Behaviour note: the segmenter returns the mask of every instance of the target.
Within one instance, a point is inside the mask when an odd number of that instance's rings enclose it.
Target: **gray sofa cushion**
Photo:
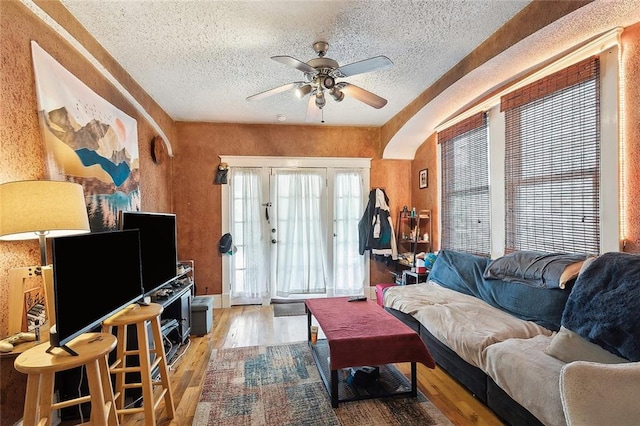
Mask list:
[[[566,422],[561,402],[559,382],[561,370],[565,363],[545,353],[544,350],[549,344],[552,337],[540,335],[529,339],[510,339],[489,346],[485,351],[485,363],[483,370],[513,399],[529,411],[547,426],[565,426]]]
[[[586,259],[586,255],[558,253],[549,253],[533,251],[518,251],[498,258],[491,261],[484,272],[484,278],[491,279],[495,279],[528,285],[535,287],[552,288],[564,288],[566,283],[561,281],[561,279],[566,268],[574,264],[580,264]],[[573,278],[577,275],[578,267]]]

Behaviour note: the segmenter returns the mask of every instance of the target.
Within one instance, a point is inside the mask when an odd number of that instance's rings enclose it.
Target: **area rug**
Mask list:
[[[295,316],[306,315],[305,306],[304,302],[298,302],[294,303],[281,303],[273,304],[274,317]]]
[[[307,342],[300,342],[284,345],[218,349],[212,351],[199,401],[196,408],[193,424],[199,426],[226,425],[323,425],[358,425],[451,425],[444,415],[418,391],[418,398],[405,397],[382,398],[340,403],[338,408],[332,409],[329,396],[320,376]],[[408,387],[408,382],[394,366],[388,366],[388,372],[395,372],[404,378]],[[384,380],[386,373],[380,370],[380,380]]]

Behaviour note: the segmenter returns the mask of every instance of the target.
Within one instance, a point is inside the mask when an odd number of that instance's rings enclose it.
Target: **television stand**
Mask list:
[[[49,348],[44,352],[49,353],[51,353],[54,349],[58,348],[62,349],[68,353],[73,356],[79,356],[79,354],[72,349],[66,345],[62,345],[60,346],[49,346]]]
[[[177,324],[177,328],[165,328],[166,332],[162,334],[166,336],[171,333],[177,334],[178,340],[180,344],[185,343],[189,337],[191,329],[191,302],[193,290],[193,283],[190,282],[183,285],[172,287],[173,292],[169,295],[164,297],[152,297],[151,301],[163,306],[164,310],[161,316],[161,320],[174,320]]]

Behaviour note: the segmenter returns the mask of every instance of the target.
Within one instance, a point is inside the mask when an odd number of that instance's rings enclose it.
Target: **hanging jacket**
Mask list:
[[[358,226],[359,232],[359,252],[362,256],[366,250],[370,250],[372,255],[377,256],[390,257],[395,261],[397,258],[397,249],[395,235],[389,211],[388,198],[384,190],[378,188],[370,191],[368,204]]]

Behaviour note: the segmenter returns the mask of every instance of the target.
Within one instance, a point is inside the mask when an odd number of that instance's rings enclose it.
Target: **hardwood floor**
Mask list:
[[[214,323],[210,333],[202,337],[191,337],[189,346],[180,358],[172,364],[170,375],[175,406],[175,419],[168,419],[162,402],[156,412],[158,425],[191,425],[198,400],[211,349],[260,345],[270,345],[307,340],[307,319],[303,316],[281,317],[274,318],[272,307],[252,306],[246,306],[223,309],[214,309]],[[456,425],[503,425],[500,421],[483,405],[439,368],[432,370],[418,364],[418,373],[419,389]],[[125,426],[144,425],[142,414],[127,415],[121,424]],[[397,364],[404,373],[409,374],[409,364]]]

